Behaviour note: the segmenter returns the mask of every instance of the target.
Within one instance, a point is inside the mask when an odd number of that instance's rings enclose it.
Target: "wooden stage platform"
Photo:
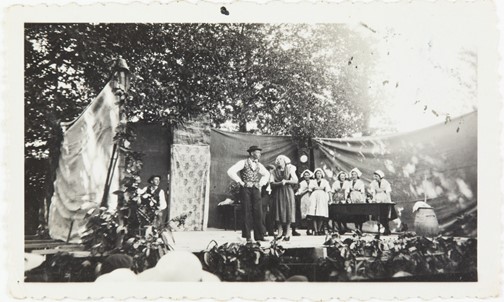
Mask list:
[[[210,243],[214,241],[219,245],[226,243],[246,243],[245,239],[241,237],[241,231],[214,229],[208,229],[205,231],[196,231],[174,232],[175,250],[183,250],[193,252],[200,252],[206,250]],[[89,256],[89,252],[84,250],[84,246],[77,244],[68,244],[62,241],[52,240],[41,240],[28,237],[25,240],[25,251],[31,253],[43,255],[47,255],[54,254],[58,252],[67,252],[77,257],[85,257]],[[327,236],[307,236],[305,230],[300,230],[301,236],[292,236],[290,241],[278,241],[279,245],[286,249],[305,248],[323,248]],[[372,239],[377,234],[376,232],[364,233],[363,239],[367,238]],[[260,242],[261,246],[269,247],[273,237],[265,237],[269,241],[264,242]],[[387,236],[381,235],[384,240],[397,238],[397,234],[393,234]],[[341,236],[342,239],[351,237],[353,233],[347,233]]]

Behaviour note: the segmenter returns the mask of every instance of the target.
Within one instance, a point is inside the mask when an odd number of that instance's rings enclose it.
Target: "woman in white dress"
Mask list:
[[[310,170],[306,170],[301,173],[302,180],[299,184],[298,190],[295,194],[300,200],[301,219],[306,219],[309,210],[310,204],[310,195],[311,191],[310,187],[310,183],[313,182],[313,174]],[[310,226],[307,231],[307,235],[313,234],[313,230]]]
[[[376,170],[373,175],[374,180],[371,183],[369,188],[372,195],[372,201],[376,203],[392,203],[391,198],[391,191],[392,191],[390,183],[384,178],[385,176],[384,172],[380,170]],[[397,218],[394,211],[389,217],[381,216],[381,220],[379,221],[384,227],[384,235],[389,235],[391,232],[389,226],[389,220]]]
[[[351,177],[350,184],[347,190],[346,196],[349,203],[365,203],[365,186],[364,182],[360,178],[362,173],[359,169],[355,168],[350,171]],[[362,231],[362,227],[365,220],[366,222],[366,215],[355,215],[353,218],[356,229]]]
[[[378,170],[373,173],[373,180],[370,185],[370,191],[373,197],[372,200],[377,203],[391,203],[391,199],[390,195],[392,190],[391,191],[391,186],[389,182],[384,178],[385,176],[383,171]]]
[[[313,218],[313,227],[315,234],[322,235],[324,234],[322,228],[324,220],[328,218],[328,206],[330,195],[331,188],[327,180],[324,179],[324,173],[321,168],[317,168],[314,172],[314,176],[315,178],[313,182],[311,182],[309,187],[312,191],[310,198],[310,206],[309,210],[307,214]]]
[[[348,229],[346,224],[346,220],[344,216],[338,215],[335,204],[346,203],[346,193],[350,187],[350,183],[347,178],[349,177],[346,172],[342,171],[337,174],[336,179],[333,184],[331,190],[333,195],[331,200],[329,204],[329,217],[332,221],[332,232],[334,232],[336,223],[338,224],[338,229],[341,234],[345,233]]]

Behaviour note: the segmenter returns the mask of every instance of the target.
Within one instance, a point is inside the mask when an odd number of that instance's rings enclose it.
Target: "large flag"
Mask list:
[[[74,243],[79,243],[86,223],[84,216],[89,209],[99,206],[102,200],[113,148],[113,140],[119,121],[119,98],[114,92],[114,87],[115,82],[111,81],[105,87],[77,119],[63,126],[65,130],[61,149],[61,153],[56,173],[56,179],[54,183],[54,193],[51,201],[48,224],[50,236],[54,239],[65,240]],[[118,189],[119,185],[119,178],[118,167],[116,166],[111,183],[108,199],[110,208],[116,208],[117,198],[110,193]]]

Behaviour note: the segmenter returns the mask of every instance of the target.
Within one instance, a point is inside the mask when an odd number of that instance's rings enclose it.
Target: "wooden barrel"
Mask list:
[[[425,236],[430,237],[437,236],[439,232],[439,226],[437,218],[435,213],[432,208],[419,208],[416,213],[415,218],[414,225],[415,231],[418,236]]]

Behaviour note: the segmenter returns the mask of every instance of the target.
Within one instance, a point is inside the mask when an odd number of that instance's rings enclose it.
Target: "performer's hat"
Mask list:
[[[345,171],[341,171],[336,175],[336,179],[339,180],[340,176],[340,175],[345,174],[348,178],[348,173],[345,172]]]
[[[313,173],[314,177],[315,177],[317,172],[320,171],[323,179],[325,176],[325,174],[321,168],[316,168],[318,169],[315,169]]]
[[[385,175],[383,171],[379,170],[377,170],[373,173],[379,176],[380,178],[384,178]]]
[[[355,168],[351,170],[350,173],[355,172],[356,172],[358,177],[360,178],[362,174],[362,172],[357,168]]]
[[[259,147],[254,145],[252,146],[250,146],[247,151],[248,153],[249,151],[249,153],[257,150],[261,151],[263,150]]]
[[[155,180],[153,179],[157,177],[158,178],[161,180],[162,177],[159,175],[152,175],[150,178],[149,176],[148,183],[152,183],[152,181]]]
[[[308,169],[304,170],[301,174],[302,178],[307,172],[310,178],[313,177],[313,172],[312,172]]]

